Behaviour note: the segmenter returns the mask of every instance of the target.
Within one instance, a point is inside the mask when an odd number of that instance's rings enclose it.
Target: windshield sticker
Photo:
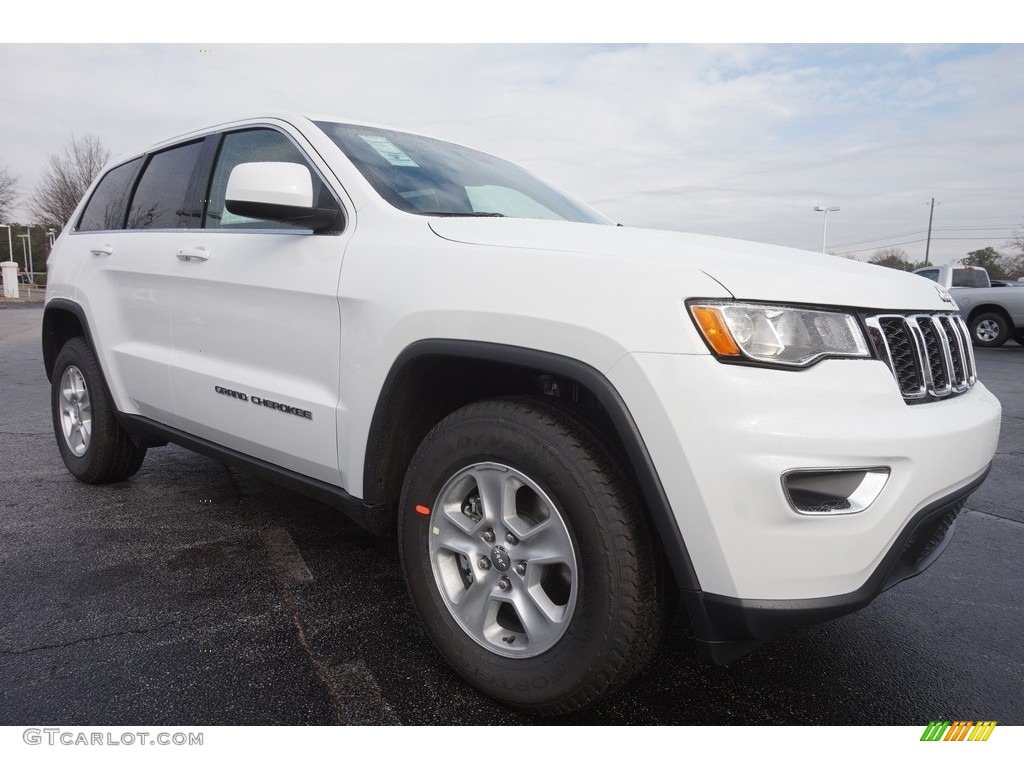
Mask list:
[[[418,164],[390,141],[382,136],[373,136],[359,135],[365,141],[382,157],[394,166],[419,167]]]

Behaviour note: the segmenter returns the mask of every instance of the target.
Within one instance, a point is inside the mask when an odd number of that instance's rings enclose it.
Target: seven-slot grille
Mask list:
[[[922,313],[918,314],[883,314],[870,316],[865,319],[876,352],[893,372],[903,397],[909,403],[916,403],[963,393],[970,389],[977,381],[975,363],[967,327],[957,313]]]

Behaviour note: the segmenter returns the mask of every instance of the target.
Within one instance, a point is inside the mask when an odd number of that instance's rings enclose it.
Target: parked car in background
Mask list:
[[[980,267],[947,265],[919,268],[913,273],[934,281],[949,291],[969,329],[972,341],[978,347],[1000,347],[1011,337],[1024,346],[1024,291],[1018,290],[1023,284],[1019,283],[1012,285],[1005,281],[991,281],[986,270]]]

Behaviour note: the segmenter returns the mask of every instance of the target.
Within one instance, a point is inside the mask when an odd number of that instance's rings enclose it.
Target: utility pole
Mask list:
[[[931,198],[930,209],[928,231],[926,245],[926,251],[924,263],[924,267],[929,265],[930,243],[931,239],[933,218],[935,203],[934,197]]]

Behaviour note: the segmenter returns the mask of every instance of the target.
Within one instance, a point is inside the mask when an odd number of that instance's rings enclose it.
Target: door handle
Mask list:
[[[95,248],[90,249],[90,253],[95,256],[112,255],[113,251],[113,247],[109,244],[105,244]]]
[[[198,246],[194,248],[184,248],[178,251],[176,255],[180,259],[187,262],[190,261],[204,261],[208,259],[210,254],[203,246]]]

